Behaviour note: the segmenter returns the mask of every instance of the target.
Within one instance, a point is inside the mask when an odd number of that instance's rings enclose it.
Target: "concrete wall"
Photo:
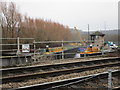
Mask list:
[[[31,58],[31,56],[25,56],[27,57],[24,56],[22,57],[9,57],[0,59],[0,63],[2,60],[2,66],[13,66],[27,64],[34,62],[33,61]]]

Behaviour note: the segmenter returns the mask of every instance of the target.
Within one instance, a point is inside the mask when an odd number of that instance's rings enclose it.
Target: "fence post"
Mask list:
[[[104,45],[102,48],[102,55],[104,55]]]
[[[34,42],[34,62],[35,60],[35,50],[36,48],[35,43],[35,39]]]
[[[15,54],[20,55],[21,54],[20,49],[20,44],[19,37],[17,37],[17,53]]]
[[[108,90],[112,90],[112,70],[110,68],[108,71]]]
[[[62,41],[62,59],[64,59],[64,52],[63,48],[64,44],[63,43],[63,39]]]

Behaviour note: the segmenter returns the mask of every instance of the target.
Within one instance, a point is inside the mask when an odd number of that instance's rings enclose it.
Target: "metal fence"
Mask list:
[[[91,55],[85,54],[80,55],[80,52],[78,52],[78,48],[82,47],[80,48],[85,48],[88,46],[84,46],[80,45],[80,42],[78,41],[46,41],[38,42],[34,41],[34,50],[35,50],[33,55],[32,58],[35,62],[39,62],[47,60],[54,60],[65,59],[76,58],[87,57]],[[38,48],[36,48],[36,44],[43,44],[43,43],[47,45],[50,43],[60,43],[61,45],[61,47],[63,50],[59,52],[52,52],[44,53],[46,52],[41,52],[41,50],[38,46]],[[78,43],[78,46],[74,46],[70,48],[67,49],[66,44],[70,44],[71,43]],[[100,55],[103,53],[96,53],[96,55]],[[39,52],[36,52],[37,51]]]
[[[0,44],[0,45],[4,46],[11,45],[16,45],[17,47],[17,49],[16,50],[12,49],[10,51],[16,51],[17,57],[16,55],[14,56],[4,56],[4,60],[5,58],[4,62],[5,60],[9,60],[5,62],[2,64],[6,63],[5,64],[4,66],[9,65],[24,65],[37,63],[41,62],[45,62],[47,60],[56,60],[63,59],[78,58],[90,56],[85,54],[84,55],[80,55],[80,51],[79,53],[78,50],[79,47],[86,48],[86,46],[82,46],[80,42],[81,41],[62,41],[64,40],[60,41],[44,41],[38,42],[33,39],[35,38],[1,38],[4,39],[10,39],[17,40],[17,44]],[[20,40],[23,40],[28,39],[33,40],[33,43],[28,43],[33,46],[33,52],[31,53],[24,53],[25,54],[21,56],[21,52],[22,54],[23,52],[20,51],[20,46],[24,43],[20,43]],[[46,48],[48,47],[42,48],[40,46],[40,44],[45,44],[46,46],[52,43],[59,43],[60,45],[60,47],[62,50],[58,52],[46,52]],[[77,45],[70,45],[70,43],[77,43]],[[7,50],[5,51],[9,51],[10,50]],[[50,48],[49,46],[48,48]],[[2,51],[4,51],[3,49]],[[2,56],[1,58],[3,58]]]
[[[22,38],[16,37],[18,38],[0,38],[0,40],[15,40],[13,41],[17,43],[3,43],[3,41],[0,45],[0,46],[4,47],[2,46],[6,47],[11,46],[15,46],[17,48],[13,49],[14,48],[4,49],[2,47],[2,51],[1,49],[0,52],[14,51],[15,51],[17,52],[15,53],[20,52],[20,47],[22,44],[26,44],[24,43],[19,42],[22,40],[32,40],[32,43],[28,43],[29,45],[33,45],[33,42],[34,38]]]

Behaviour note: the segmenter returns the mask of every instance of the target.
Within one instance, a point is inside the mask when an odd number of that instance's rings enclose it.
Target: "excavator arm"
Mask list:
[[[80,33],[76,28],[75,26],[74,28],[77,33],[78,38],[79,36],[80,41],[84,47],[86,45],[81,36]]]

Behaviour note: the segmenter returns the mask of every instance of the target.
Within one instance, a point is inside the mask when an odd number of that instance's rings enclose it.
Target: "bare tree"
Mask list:
[[[10,35],[10,37],[13,37],[11,38],[15,37],[16,31],[16,27],[19,26],[20,28],[21,19],[21,15],[22,14],[18,13],[17,7],[16,9],[16,4],[12,2],[1,2],[0,4],[0,8],[2,12],[2,20],[1,18],[2,22],[2,27],[4,31],[6,29],[7,32],[6,33],[8,32]]]

